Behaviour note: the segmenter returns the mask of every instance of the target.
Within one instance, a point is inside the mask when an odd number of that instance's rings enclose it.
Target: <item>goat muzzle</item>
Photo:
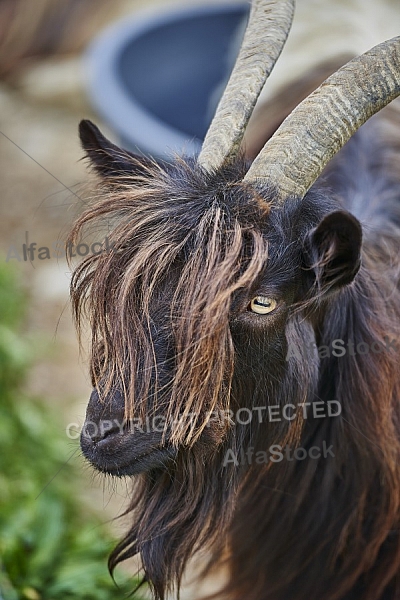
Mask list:
[[[100,400],[98,391],[94,389],[91,395],[87,410],[86,419],[81,434],[81,448],[85,457],[95,468],[101,472],[117,476],[130,476],[159,468],[164,469],[175,456],[178,451],[167,442],[164,429],[155,429],[149,426],[148,422],[144,424],[138,423],[134,420],[126,421],[124,413],[124,401],[121,393],[117,391],[108,394],[104,400]]]

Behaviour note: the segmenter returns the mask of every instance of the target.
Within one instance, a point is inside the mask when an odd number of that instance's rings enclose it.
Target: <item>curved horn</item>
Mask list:
[[[362,55],[350,61],[330,77],[298,106],[286,119],[265,146],[255,160],[244,178],[246,182],[267,181],[273,185],[277,192],[277,202],[281,203],[290,197],[302,198],[319,176],[326,165],[363,123],[400,94],[400,36],[377,45]]]
[[[240,51],[226,88],[206,136],[197,162],[207,170],[217,169],[238,152],[246,127],[263,86],[283,48],[291,26],[294,10],[294,0],[253,0],[248,24]]]

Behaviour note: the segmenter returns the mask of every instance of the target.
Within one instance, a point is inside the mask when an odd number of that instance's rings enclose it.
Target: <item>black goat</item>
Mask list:
[[[92,328],[91,368],[93,388],[81,441],[84,454],[98,470],[118,476],[137,476],[131,506],[134,518],[131,529],[110,557],[110,567],[138,552],[156,599],[165,599],[166,590],[180,583],[184,566],[194,551],[206,547],[213,553],[210,564],[227,561],[231,578],[220,596],[232,600],[392,600],[400,598],[400,446],[399,439],[400,361],[400,255],[400,125],[394,109],[388,107],[347,141],[366,120],[400,94],[400,37],[384,43],[342,67],[293,111],[250,166],[239,151],[243,133],[260,90],[284,44],[292,19],[293,1],[255,1],[241,53],[198,160],[176,159],[171,165],[137,157],[113,145],[88,121],[81,122],[81,142],[101,180],[102,196],[79,218],[69,239],[73,243],[86,224],[112,222],[112,251],[87,258],[73,273],[72,298],[77,324],[87,314]]]

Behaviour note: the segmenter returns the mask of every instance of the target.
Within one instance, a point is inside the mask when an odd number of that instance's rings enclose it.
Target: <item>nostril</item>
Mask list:
[[[83,437],[89,440],[93,443],[99,442],[109,437],[119,433],[121,429],[118,424],[114,421],[108,420],[103,420],[99,422],[86,421],[82,429],[82,437]]]
[[[110,428],[106,429],[104,429],[102,438],[100,439],[104,439],[120,432],[120,428],[118,425],[114,425]]]

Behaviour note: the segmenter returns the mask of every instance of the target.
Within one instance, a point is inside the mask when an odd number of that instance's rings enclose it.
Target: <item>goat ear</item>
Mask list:
[[[354,279],[361,265],[362,230],[359,221],[349,213],[344,211],[338,211],[328,215],[308,234],[305,244],[308,267],[314,272],[316,282],[319,290],[325,292],[331,292],[351,283]]]
[[[96,171],[104,178],[120,178],[125,175],[149,175],[150,168],[154,166],[154,162],[141,156],[136,155],[117,146],[107,139],[101,132],[98,127],[89,120],[82,120],[79,125],[79,133],[82,146]]]

